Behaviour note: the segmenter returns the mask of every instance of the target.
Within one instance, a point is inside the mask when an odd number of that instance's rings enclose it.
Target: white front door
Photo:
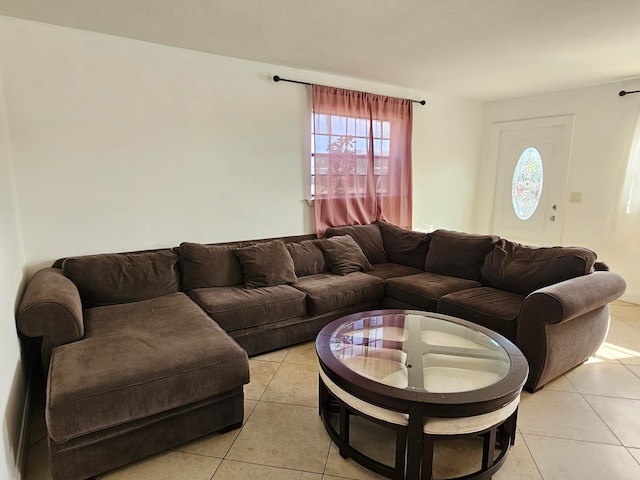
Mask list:
[[[492,124],[490,154],[495,156],[497,168],[496,184],[493,213],[492,233],[512,241],[530,245],[547,246],[560,245],[567,192],[567,182],[573,134],[574,115],[497,123]]]

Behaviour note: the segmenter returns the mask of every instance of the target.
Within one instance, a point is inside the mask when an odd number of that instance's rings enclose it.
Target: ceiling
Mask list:
[[[420,90],[435,91],[481,100],[494,100],[640,77],[640,51],[640,0],[276,0],[0,0],[0,14],[233,57],[366,79]]]

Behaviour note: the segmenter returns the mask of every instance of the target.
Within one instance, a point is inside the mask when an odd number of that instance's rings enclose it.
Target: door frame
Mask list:
[[[501,132],[531,128],[539,128],[559,126],[564,126],[567,132],[566,145],[568,158],[567,173],[563,187],[563,194],[561,199],[557,203],[562,212],[561,219],[561,224],[558,228],[559,234],[559,244],[561,244],[563,238],[566,209],[573,143],[574,134],[575,114],[564,115],[534,118],[518,120],[495,122],[491,123],[488,153],[487,174],[486,178],[490,179],[490,185],[487,186],[492,189],[492,200],[488,206],[490,208],[488,228],[493,233],[494,214],[496,206],[496,202],[502,199],[497,199],[498,166],[500,147]]]

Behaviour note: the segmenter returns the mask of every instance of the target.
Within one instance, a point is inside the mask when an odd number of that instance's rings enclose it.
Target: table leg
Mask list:
[[[416,479],[420,478],[420,471],[423,460],[423,443],[424,433],[422,407],[415,405],[411,405],[409,411],[409,417],[407,431],[407,462],[405,479]],[[427,478],[430,480],[430,476]]]

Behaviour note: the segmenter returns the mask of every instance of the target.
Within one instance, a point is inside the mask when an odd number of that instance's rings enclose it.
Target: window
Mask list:
[[[540,153],[536,148],[528,147],[520,156],[514,171],[512,183],[512,203],[516,216],[521,220],[528,220],[535,212],[539,203],[543,186],[543,165]]]
[[[376,193],[381,194],[389,192],[389,180],[390,150],[392,121],[388,120],[358,118],[326,114],[312,114],[311,155],[311,196],[327,194],[330,188],[337,194],[348,195],[366,191],[369,168],[369,152],[373,147],[373,171]],[[329,162],[332,155],[343,156],[343,162]],[[346,177],[354,174],[356,180],[350,184]]]
[[[317,233],[321,238],[328,226],[369,224],[379,220],[385,220],[405,228],[411,227],[411,147],[412,105],[410,100],[400,99],[329,87],[313,85],[312,140],[312,187]]]

